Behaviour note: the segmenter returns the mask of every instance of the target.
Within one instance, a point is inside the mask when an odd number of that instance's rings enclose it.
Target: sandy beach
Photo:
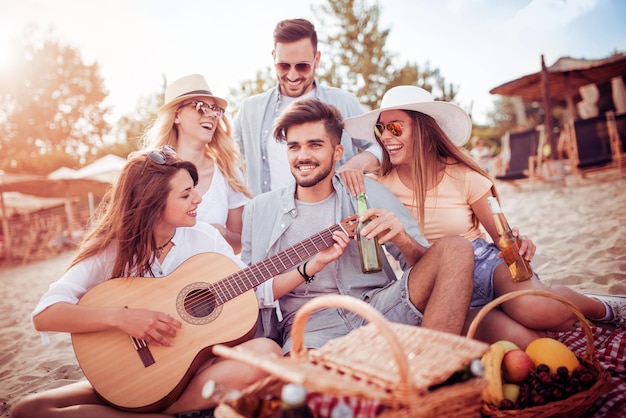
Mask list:
[[[519,227],[521,232],[534,240],[538,248],[533,265],[547,284],[565,284],[581,291],[617,294],[626,294],[626,172],[621,178],[616,170],[604,170],[582,179],[572,175],[566,177],[564,183],[535,182],[532,189],[526,180],[515,185],[508,183],[498,183],[503,209],[511,225]],[[69,252],[53,258],[32,262],[24,266],[4,267],[0,270],[0,305],[1,309],[0,362],[0,417],[7,417],[12,404],[23,395],[67,384],[83,377],[74,356],[69,335],[58,333],[50,333],[50,345],[44,346],[30,322],[30,313],[51,282],[58,278],[74,255]]]

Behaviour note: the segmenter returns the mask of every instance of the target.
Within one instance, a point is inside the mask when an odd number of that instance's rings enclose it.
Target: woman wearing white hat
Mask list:
[[[203,201],[198,210],[198,220],[209,223],[218,229],[237,254],[241,249],[242,213],[244,205],[252,198],[243,180],[244,164],[235,142],[231,137],[231,126],[224,113],[228,103],[225,99],[213,95],[207,83],[202,75],[192,74],[172,82],[166,89],[164,102],[153,125],[143,136],[144,145],[149,148],[167,145],[173,147],[181,158],[192,162],[197,166],[200,178],[196,189],[202,196]]]
[[[551,290],[570,299],[589,319],[602,320],[621,326],[626,325],[623,306],[610,306],[594,298],[590,298],[563,286],[548,288],[535,275],[529,280],[515,284],[503,259],[498,257],[499,248],[486,240],[480,228],[481,223],[495,243],[498,235],[487,201],[490,196],[498,196],[492,179],[461,146],[469,139],[472,127],[468,114],[455,104],[434,100],[430,92],[415,86],[397,86],[386,92],[379,109],[345,120],[345,128],[352,136],[378,142],[383,147],[383,158],[378,180],[389,188],[408,208],[421,226],[424,234],[431,244],[445,235],[462,235],[473,243],[475,254],[474,290],[471,308],[479,308],[497,296],[516,290],[531,289]],[[492,311],[491,317],[483,320],[477,336],[486,341],[505,339],[516,342],[523,348],[545,330],[558,331],[570,328],[576,320],[571,311],[559,302],[541,297],[523,297],[506,302],[500,311]],[[535,253],[535,245],[526,236],[521,236],[520,251],[529,262]],[[497,325],[489,321],[501,321]]]

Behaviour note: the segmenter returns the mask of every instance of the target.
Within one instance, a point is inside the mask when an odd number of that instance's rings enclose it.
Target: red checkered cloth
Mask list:
[[[307,396],[307,403],[316,416],[323,418],[330,417],[333,410],[340,400],[341,400],[347,404],[352,408],[353,416],[355,418],[375,418],[381,408],[379,401],[369,400],[357,400],[356,398],[348,397],[338,397],[316,393],[309,393]]]
[[[592,407],[583,417],[591,418],[626,417],[626,330],[611,330],[603,327],[591,326],[594,340],[595,357],[605,368],[611,376],[612,386],[606,394],[601,395]],[[578,355],[581,356],[585,353],[586,336],[581,327],[580,329],[559,333],[553,337],[565,344]]]
[[[601,395],[589,411],[582,417],[589,418],[622,418],[626,416],[626,330],[612,330],[602,327],[592,326],[596,359],[602,364],[612,377],[612,386],[606,394]],[[307,403],[319,417],[330,417],[332,410],[341,399],[353,408],[354,418],[374,418],[382,409],[378,402],[371,400],[358,401],[353,398],[347,397],[338,398],[333,396],[316,393],[310,393],[307,398]],[[586,336],[582,328],[560,333],[553,337],[562,342],[580,356],[584,354],[586,347]]]

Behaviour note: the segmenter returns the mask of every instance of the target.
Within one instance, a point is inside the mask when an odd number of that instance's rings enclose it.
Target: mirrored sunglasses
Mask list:
[[[223,115],[225,110],[222,108],[214,104],[208,104],[202,101],[194,101],[182,106],[194,106],[196,111],[202,116],[215,116],[220,119]]]
[[[290,71],[293,66],[297,72],[302,73],[307,73],[311,70],[312,66],[312,64],[307,62],[303,62],[295,64],[292,64],[281,62],[275,64],[277,69],[281,72],[286,73]]]
[[[381,138],[382,135],[386,128],[392,135],[397,136],[402,135],[403,129],[399,122],[392,122],[387,124],[379,123],[374,124],[374,133],[377,138]]]

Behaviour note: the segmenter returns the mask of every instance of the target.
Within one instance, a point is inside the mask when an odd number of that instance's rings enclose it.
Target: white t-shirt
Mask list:
[[[111,245],[108,249],[97,255],[82,261],[68,269],[59,279],[51,284],[48,290],[41,298],[31,316],[36,315],[55,303],[64,302],[76,304],[87,291],[110,278],[116,253],[115,245]],[[152,266],[155,279],[169,275],[186,260],[193,255],[205,252],[219,253],[227,257],[242,268],[247,267],[239,258],[235,256],[232,249],[217,230],[209,224],[198,222],[196,226],[187,228],[182,227],[177,229],[172,242],[174,243],[161,265],[156,259]],[[211,268],[207,265],[207,273],[211,274]]]
[[[214,164],[214,172],[210,187],[202,197],[202,201],[197,210],[197,220],[212,224],[226,225],[229,210],[243,206],[249,201],[245,194],[233,190],[217,165],[218,164]]]

